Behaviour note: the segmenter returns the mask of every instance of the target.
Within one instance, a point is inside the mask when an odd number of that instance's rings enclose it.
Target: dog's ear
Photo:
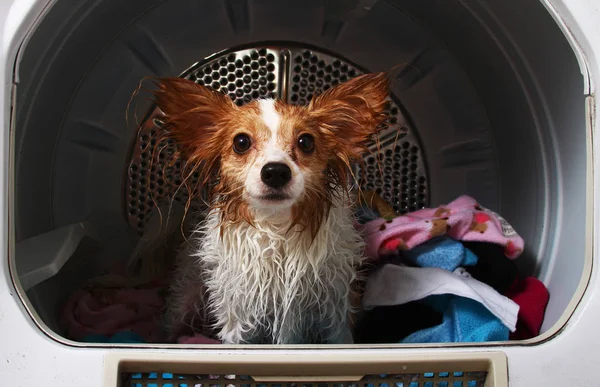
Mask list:
[[[225,119],[230,116],[238,108],[229,97],[194,82],[181,78],[163,78],[156,81],[157,89],[153,91],[157,107],[161,110],[164,115],[162,119],[170,137],[174,139],[182,153],[189,163],[195,164],[201,161],[210,162],[219,157],[222,145],[219,135],[223,128]]]
[[[389,92],[389,75],[385,73],[374,73],[360,76],[331,88],[313,99],[308,107],[310,114],[316,122],[324,136],[329,139],[328,143],[335,151],[337,157],[348,164],[353,160],[360,158],[370,137],[378,131],[378,127],[385,121]]]

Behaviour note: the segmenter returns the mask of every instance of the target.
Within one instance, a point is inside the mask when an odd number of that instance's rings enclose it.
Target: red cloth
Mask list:
[[[544,317],[546,307],[549,300],[549,292],[543,283],[534,277],[528,277],[524,278],[517,278],[513,283],[505,295],[519,305],[518,319],[515,332],[510,335],[510,340],[523,340],[535,337],[539,334]]]

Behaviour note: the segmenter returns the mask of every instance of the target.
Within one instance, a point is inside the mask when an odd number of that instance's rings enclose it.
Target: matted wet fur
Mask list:
[[[212,335],[226,343],[273,343],[277,344],[348,343],[352,340],[350,330],[352,288],[356,280],[356,269],[362,260],[363,242],[353,225],[352,207],[354,200],[348,192],[352,182],[351,163],[360,160],[367,142],[384,121],[389,91],[387,73],[376,73],[361,76],[334,87],[314,98],[307,108],[272,100],[258,100],[238,108],[227,96],[181,78],[159,79],[154,94],[157,105],[164,114],[164,126],[169,136],[177,142],[182,160],[190,171],[200,171],[206,184],[211,177],[220,176],[211,193],[210,207],[206,217],[189,239],[179,256],[168,301],[167,322],[171,338],[196,332]],[[274,184],[264,169],[274,164],[283,169],[284,184]]]

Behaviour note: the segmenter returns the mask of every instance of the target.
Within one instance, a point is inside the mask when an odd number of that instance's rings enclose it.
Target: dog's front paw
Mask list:
[[[242,344],[247,342],[244,338],[246,332],[243,328],[241,324],[237,323],[230,323],[219,332],[219,337],[223,344]]]
[[[337,345],[352,344],[354,343],[353,339],[352,332],[348,324],[341,324],[333,330],[324,333],[325,338],[323,344],[332,344]]]

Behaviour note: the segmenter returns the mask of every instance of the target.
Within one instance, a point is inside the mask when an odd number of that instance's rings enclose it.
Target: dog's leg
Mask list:
[[[182,335],[192,335],[195,333],[201,333],[206,335],[210,335],[209,322],[206,305],[206,300],[207,294],[201,267],[196,259],[190,255],[186,248],[177,256],[177,267],[174,273],[167,301],[167,307],[165,315],[165,324],[167,329],[169,340],[173,341]]]
[[[128,271],[131,276],[138,278],[140,282],[152,280],[166,275],[169,270],[178,249],[181,243],[182,237],[180,230],[184,217],[184,208],[179,204],[175,202],[163,205],[159,207],[155,207],[150,214],[148,221],[144,227],[143,234],[132,253],[127,264]]]
[[[326,308],[335,308],[335,311],[325,312],[329,314],[329,319],[320,330],[320,336],[323,344],[352,344],[353,342],[351,323],[349,319],[349,308],[342,306],[348,301],[344,300],[339,300],[339,305],[330,305]]]
[[[352,344],[353,340],[352,329],[354,313],[357,309],[356,303],[359,302],[358,282],[356,279],[356,272],[352,266],[344,264],[331,271],[337,275],[328,282],[328,288],[324,290],[324,294],[330,295],[322,305],[320,311],[323,320],[318,324],[321,341],[325,344]],[[338,260],[338,262],[344,262],[344,260]]]

